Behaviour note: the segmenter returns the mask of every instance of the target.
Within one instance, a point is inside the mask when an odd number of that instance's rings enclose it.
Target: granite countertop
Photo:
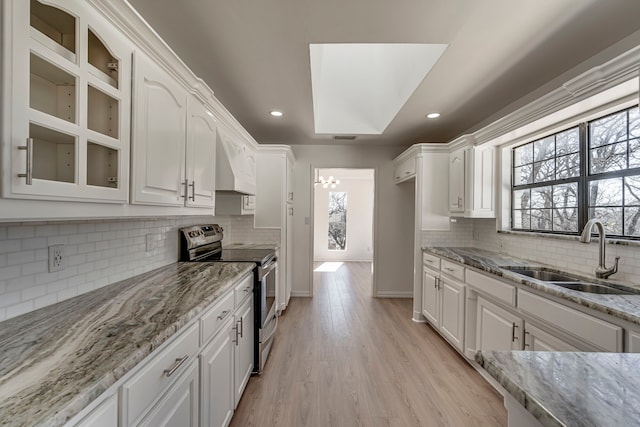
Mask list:
[[[636,426],[640,424],[640,354],[628,353],[514,352],[493,352],[487,351],[476,354],[476,361],[543,425],[548,427],[569,426],[581,427],[602,426]]]
[[[619,295],[587,293],[568,289],[535,279],[516,274],[502,267],[513,267],[536,266],[544,267],[554,271],[561,271],[551,266],[481,249],[466,247],[422,247],[424,251],[479,269],[529,287],[579,304],[594,310],[602,312],[640,325],[640,295]],[[629,285],[611,280],[604,280],[586,276],[582,274],[570,272],[574,276],[578,277],[585,282],[606,284],[610,286],[623,288]]]
[[[236,280],[254,268],[254,263],[176,263],[96,290],[0,323],[0,426],[59,426],[79,412],[232,286]]]

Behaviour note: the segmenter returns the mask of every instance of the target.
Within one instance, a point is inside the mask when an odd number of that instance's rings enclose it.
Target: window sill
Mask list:
[[[508,230],[498,230],[497,232],[500,234],[507,234],[511,235],[535,237],[542,238],[546,238],[558,240],[572,240],[578,242],[581,236],[568,235],[564,235],[545,233],[528,232]],[[607,238],[606,243],[613,245],[627,246],[640,247],[640,240],[632,240],[612,238]],[[599,237],[592,236],[592,241],[599,241]]]

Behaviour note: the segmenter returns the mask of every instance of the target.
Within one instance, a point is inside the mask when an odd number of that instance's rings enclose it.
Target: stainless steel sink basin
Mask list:
[[[580,280],[573,276],[548,270],[543,267],[531,268],[524,268],[506,267],[505,269],[509,270],[517,274],[523,275],[539,280],[547,282],[576,282]]]
[[[627,295],[632,295],[640,293],[640,291],[633,289],[621,289],[609,286],[592,283],[588,283],[576,282],[573,283],[569,282],[550,282],[553,284],[564,288],[578,291],[587,293],[604,294]]]

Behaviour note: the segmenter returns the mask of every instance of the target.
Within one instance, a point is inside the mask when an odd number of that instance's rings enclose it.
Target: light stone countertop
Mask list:
[[[640,426],[640,354],[630,353],[588,353],[515,351],[511,352],[493,352],[487,351],[476,354],[476,361],[545,427],[569,426],[573,427]]]
[[[177,263],[122,281],[0,323],[0,426],[60,426],[79,412],[192,319],[197,316],[244,275],[254,269],[255,263]]]
[[[532,278],[519,275],[501,267],[509,267],[540,266],[560,272],[557,268],[519,258],[480,249],[468,247],[422,247],[423,251],[461,263],[546,293],[619,318],[640,325],[640,295],[620,295],[587,293],[568,289]],[[568,272],[588,283],[601,283],[616,287],[629,287],[629,285],[613,280],[603,280],[589,277],[579,273]]]

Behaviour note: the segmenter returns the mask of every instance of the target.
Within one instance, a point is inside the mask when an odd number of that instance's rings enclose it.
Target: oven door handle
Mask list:
[[[277,260],[275,260],[266,266],[260,267],[259,272],[259,280],[261,280],[265,277],[272,271],[276,268]]]
[[[273,327],[271,332],[267,337],[263,338],[262,337],[261,343],[266,343],[272,338],[275,333],[277,329],[278,323],[278,317],[275,313],[273,317],[274,318],[275,324]]]

